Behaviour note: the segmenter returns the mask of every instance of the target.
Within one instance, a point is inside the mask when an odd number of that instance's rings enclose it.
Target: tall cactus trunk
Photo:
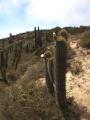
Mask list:
[[[39,49],[40,46],[40,30],[38,25],[38,29],[37,34],[38,32],[37,37],[37,45]]]
[[[4,51],[1,51],[1,72],[2,80],[6,83],[8,83],[6,79],[6,69],[5,62]]]
[[[39,46],[42,47],[42,30],[40,30],[39,33],[39,40],[38,43],[39,41]]]
[[[45,59],[45,67],[46,79],[46,83],[49,93],[53,95],[54,93],[54,88],[53,83],[50,78],[48,69],[47,65],[48,67],[47,63],[47,59],[45,57],[44,61]]]
[[[66,61],[67,49],[67,45],[65,41],[61,39],[61,41],[56,41],[55,53],[54,60],[54,68],[55,72],[54,70],[55,75],[54,73],[55,84],[56,86],[55,85],[55,90],[56,94],[55,92],[56,98],[56,104],[62,109],[65,107],[66,103],[66,81],[65,77],[66,71]]]
[[[5,41],[3,39],[2,41],[2,46],[3,50],[5,46]]]
[[[35,49],[37,46],[37,38],[36,27],[34,28],[35,34]]]
[[[8,67],[8,57],[9,51],[7,51],[9,50],[5,51],[5,64],[7,70]]]
[[[15,60],[15,70],[16,70],[20,61],[22,52],[22,43],[18,43],[20,44],[17,44],[16,52],[15,55],[16,53]]]

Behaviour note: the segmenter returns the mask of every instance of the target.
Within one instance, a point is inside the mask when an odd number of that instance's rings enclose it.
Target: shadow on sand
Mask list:
[[[90,112],[89,114],[86,107],[76,103],[73,99],[74,98],[70,98],[68,99],[67,108],[64,109],[63,112],[65,119],[66,120],[79,120],[84,119],[82,120],[86,119],[84,120],[90,120]]]

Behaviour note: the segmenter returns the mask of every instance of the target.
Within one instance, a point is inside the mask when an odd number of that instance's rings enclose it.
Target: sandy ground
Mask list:
[[[71,96],[74,96],[77,101],[78,99],[78,101],[86,106],[87,106],[88,110],[90,110],[90,93],[89,95],[90,91],[90,80],[89,82],[90,75],[90,71],[88,70],[85,71],[81,73],[79,73],[81,74],[77,76],[73,76],[71,73],[67,73],[67,77],[69,74],[70,79],[69,78],[67,84],[68,88],[68,92],[70,93],[67,93]],[[70,80],[71,78],[73,80]]]
[[[73,72],[69,71],[68,71],[66,75],[66,79],[67,83],[66,82],[67,90],[67,97],[73,98],[74,104],[77,104],[71,107],[73,108],[69,108],[71,109],[78,114],[79,114],[80,117],[79,120],[90,120],[90,49],[88,50],[83,48],[83,50],[81,47],[77,47],[78,45],[78,41],[80,40],[76,40],[74,37],[74,39],[70,44],[70,46],[75,52],[74,58],[72,58],[72,61],[76,61],[80,63],[81,63],[81,68],[78,69],[81,69],[80,73],[76,74],[76,75],[71,73]],[[45,78],[41,78],[36,82],[37,86],[44,86],[45,84]],[[71,119],[73,120],[75,118]]]
[[[68,70],[67,77],[67,88],[68,96],[69,96],[73,97],[76,102],[80,105],[83,106],[84,110],[84,111],[81,115],[81,119],[79,120],[90,120],[90,49],[88,50],[83,48],[83,50],[80,46],[79,49],[77,46],[78,42],[73,41],[73,43],[71,43],[72,50],[73,48],[75,52],[76,53],[74,58],[73,61],[78,61],[82,64],[81,68],[82,70],[83,71],[78,74],[79,75],[74,75],[69,71]]]

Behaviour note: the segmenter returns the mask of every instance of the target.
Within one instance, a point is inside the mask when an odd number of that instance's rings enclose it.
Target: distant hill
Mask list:
[[[88,30],[90,30],[90,26],[82,26],[78,27],[64,27],[64,29],[66,29],[69,33],[73,35],[84,32]],[[20,39],[24,39],[33,38],[34,36],[34,31],[26,31],[28,32],[18,34],[16,35],[12,35],[12,38],[15,40]],[[57,26],[57,27],[49,29],[43,29],[42,31],[43,35],[46,35],[46,33],[51,33],[52,35],[52,32],[56,32],[57,35],[58,31],[62,29],[61,27]],[[5,40],[7,40],[11,37],[0,39],[0,41]]]

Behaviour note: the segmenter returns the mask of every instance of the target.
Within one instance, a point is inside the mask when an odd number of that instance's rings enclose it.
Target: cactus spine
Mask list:
[[[55,90],[56,94],[55,92],[56,98],[56,103],[62,110],[65,106],[66,102],[66,81],[65,77],[66,71],[66,63],[67,49],[67,44],[65,40],[61,38],[61,40],[60,41],[56,41],[55,53],[54,60],[54,71],[55,69],[54,73],[55,85],[56,85]]]

